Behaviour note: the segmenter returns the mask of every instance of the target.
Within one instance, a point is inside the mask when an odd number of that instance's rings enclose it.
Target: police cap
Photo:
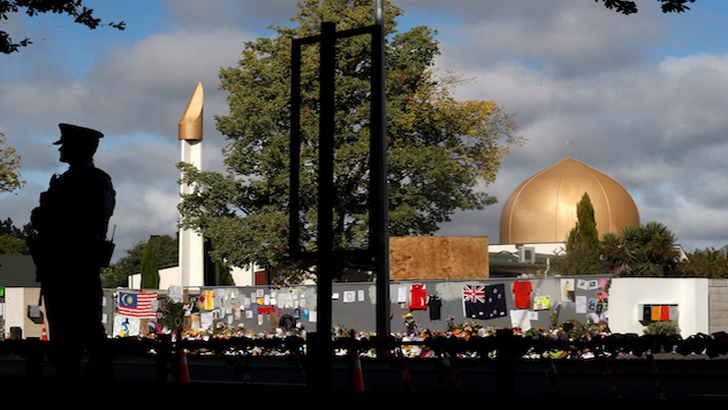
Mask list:
[[[87,141],[91,142],[92,141],[96,142],[98,139],[103,138],[103,134],[101,132],[88,128],[68,124],[60,123],[59,127],[61,131],[61,136],[59,140],[53,143],[55,146],[71,140]]]

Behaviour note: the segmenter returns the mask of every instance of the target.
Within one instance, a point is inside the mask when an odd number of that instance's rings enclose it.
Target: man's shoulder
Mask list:
[[[93,180],[96,185],[102,188],[113,189],[112,179],[109,174],[102,170],[97,168],[93,168]]]
[[[87,186],[90,184],[93,186],[102,187],[111,187],[112,184],[110,175],[104,171],[93,166],[88,168],[72,170],[68,170],[59,177],[58,181],[64,184],[76,185],[81,184]]]
[[[98,168],[95,167],[91,169],[95,177],[100,178],[111,180],[111,176],[109,174],[102,170]]]

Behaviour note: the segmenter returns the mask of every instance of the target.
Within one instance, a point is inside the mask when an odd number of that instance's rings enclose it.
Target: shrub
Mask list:
[[[675,336],[680,336],[680,330],[677,322],[671,321],[659,321],[650,323],[644,330],[645,335]]]

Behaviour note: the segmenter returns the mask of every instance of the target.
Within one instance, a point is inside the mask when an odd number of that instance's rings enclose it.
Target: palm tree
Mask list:
[[[605,267],[616,275],[624,276],[630,274],[630,263],[632,259],[632,256],[625,246],[623,236],[618,236],[613,233],[608,233],[603,236],[603,239],[600,243],[600,250],[604,263]]]
[[[656,222],[649,222],[643,225],[635,227],[630,225],[625,226],[621,231],[619,236],[612,233],[605,234],[600,244],[602,258],[607,268],[617,275],[654,276],[669,276],[674,274],[679,263],[678,259],[679,253],[675,246],[675,236],[663,224]]]
[[[657,222],[649,222],[642,226],[643,243],[649,255],[649,259],[656,265],[663,276],[669,276],[673,274],[678,264],[678,258],[679,254],[674,244],[675,240],[674,234],[669,231],[665,225]]]

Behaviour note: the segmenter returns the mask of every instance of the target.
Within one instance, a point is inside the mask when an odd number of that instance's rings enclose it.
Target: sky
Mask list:
[[[685,14],[662,14],[657,0],[638,0],[639,14],[623,16],[592,0],[394,0],[405,13],[398,19],[400,32],[421,24],[437,30],[441,52],[436,66],[474,80],[457,91],[458,99],[495,101],[520,124],[518,134],[528,140],[504,159],[495,182],[482,188],[500,201],[482,211],[459,212],[436,234],[444,236],[488,236],[491,243],[498,243],[501,206],[522,181],[569,156],[570,143],[571,156],[615,178],[632,194],[643,222],[657,221],[666,225],[686,251],[728,246],[728,42],[728,4],[723,0],[697,0]],[[25,225],[52,175],[67,169],[58,159],[57,147],[51,144],[59,137],[58,123],[71,123],[101,130],[104,134],[95,163],[112,176],[117,194],[117,207],[111,223],[117,248],[114,261],[128,249],[153,235],[176,235],[180,146],[177,136],[177,124],[198,81],[203,84],[205,96],[202,169],[221,171],[225,138],[214,128],[214,117],[227,114],[226,92],[218,89],[220,69],[237,65],[246,41],[276,35],[269,25],[289,26],[297,8],[294,0],[123,0],[86,2],[104,22],[126,22],[124,32],[107,27],[90,30],[61,15],[13,16],[0,24],[16,41],[28,36],[34,43],[15,54],[0,56],[0,130],[21,157],[22,177],[28,183],[17,192],[0,194],[0,219],[11,218],[17,226]]]

